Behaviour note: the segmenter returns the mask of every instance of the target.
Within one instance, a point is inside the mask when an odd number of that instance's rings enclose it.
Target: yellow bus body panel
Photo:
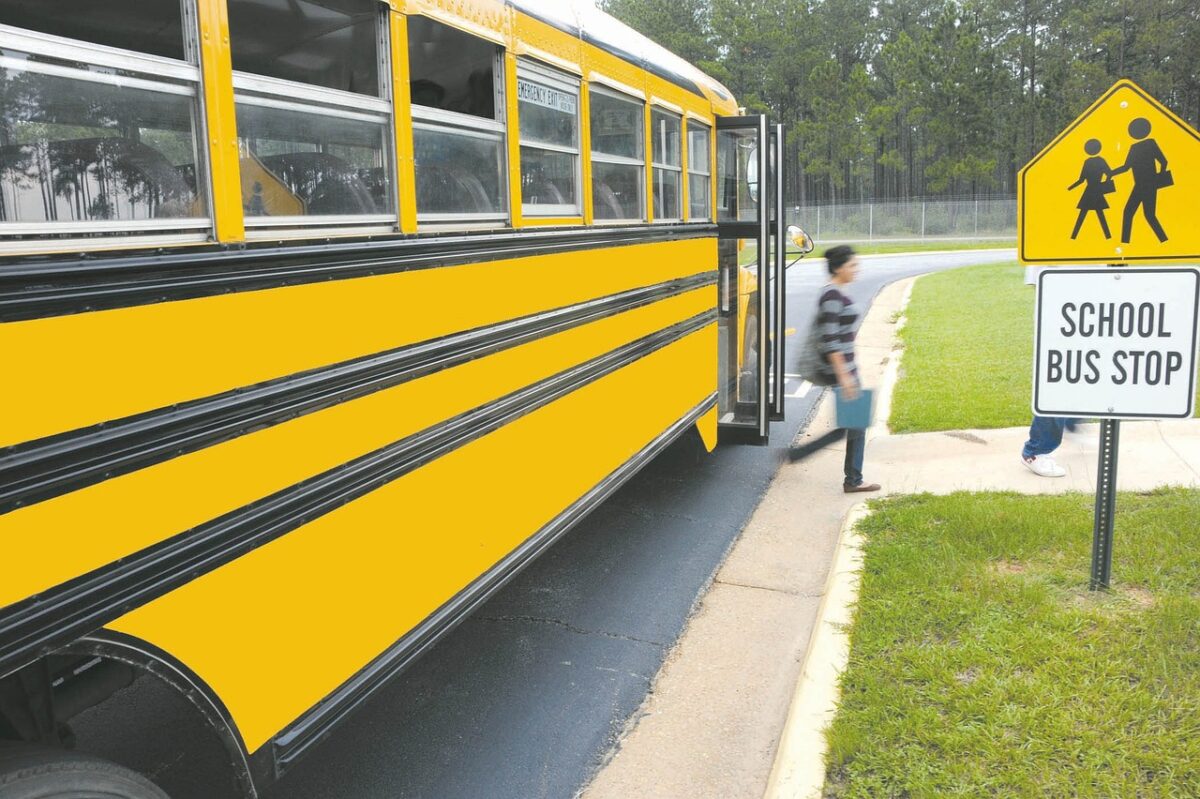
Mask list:
[[[707,412],[695,423],[707,451],[712,452],[715,448],[717,444],[718,430],[718,408],[715,406]]]
[[[421,468],[119,619],[110,627],[161,646],[188,665],[220,695],[251,751],[256,749],[371,661],[711,394],[715,384],[716,325],[711,325]]]
[[[582,74],[583,55],[582,50],[583,43],[579,37],[570,35],[540,20],[516,10],[513,18],[514,46],[519,56],[528,57],[571,73]]]
[[[415,153],[411,113],[395,113],[394,118],[395,144],[395,158],[397,173],[397,197],[399,201],[399,226],[401,233],[415,234],[418,228],[416,204]],[[394,11],[389,14],[391,40],[393,99],[395,109],[407,109],[411,107],[411,96],[407,17]]]
[[[100,567],[445,420],[713,307],[716,288],[710,286],[581,326],[228,441],[46,501],[0,515],[0,544],[10,564],[28,563],[29,568],[8,569],[0,588],[0,608]],[[54,531],[57,555],[50,559],[44,557],[46,531]]]
[[[522,184],[518,103],[509,101],[504,110],[506,129],[515,133],[506,137],[507,151],[506,163],[508,173],[509,215],[513,228],[523,227]],[[517,56],[509,49],[503,55],[504,73],[504,93],[506,97],[513,98],[518,97]]]
[[[200,64],[202,69],[204,110],[210,153],[212,204],[217,237],[224,243],[240,242],[245,238],[238,143],[232,75],[232,56],[226,0],[197,0],[198,21],[200,30]]]
[[[418,342],[712,269],[715,262],[715,241],[708,238],[504,260],[445,268],[431,268],[374,277],[324,282],[0,325],[0,352],[5,353],[5,391],[0,393],[0,447],[105,422]]]
[[[522,216],[522,227],[526,228],[541,227],[550,227],[577,226],[583,224],[583,217],[579,216],[561,217],[550,217]]]

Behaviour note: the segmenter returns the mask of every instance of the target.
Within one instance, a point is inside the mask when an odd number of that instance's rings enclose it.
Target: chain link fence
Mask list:
[[[937,238],[954,239],[1016,239],[1016,198],[985,198],[825,205],[804,208],[793,206],[787,212],[789,223],[804,228],[817,242],[893,240]]]

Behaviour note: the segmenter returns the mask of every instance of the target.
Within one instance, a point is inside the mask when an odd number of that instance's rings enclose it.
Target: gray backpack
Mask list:
[[[820,340],[819,309],[817,314],[814,318],[800,352],[797,368],[797,373],[804,379],[815,386],[832,386],[837,384],[836,376],[823,357],[820,350]]]

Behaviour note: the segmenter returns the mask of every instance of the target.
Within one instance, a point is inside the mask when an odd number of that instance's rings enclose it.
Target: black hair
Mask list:
[[[856,254],[853,248],[848,245],[838,245],[827,249],[823,254],[827,262],[827,268],[830,275],[836,274],[837,270],[839,269],[852,259]]]

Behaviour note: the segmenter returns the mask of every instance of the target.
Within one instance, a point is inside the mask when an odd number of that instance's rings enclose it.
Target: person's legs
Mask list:
[[[1105,239],[1111,239],[1111,233],[1107,221],[1106,216],[1103,210],[1096,210],[1096,214]]]
[[[1066,425],[1066,419],[1038,416],[1034,416],[1030,428],[1029,438],[1022,451],[1022,456],[1026,459],[1051,453],[1061,445],[1064,429]]]
[[[844,465],[844,486],[855,487],[863,485],[863,478],[862,471],[864,460],[866,436],[866,431],[861,429],[847,429],[846,434],[846,449]]]
[[[1023,447],[1022,462],[1029,470],[1042,477],[1056,478],[1066,476],[1067,470],[1057,464],[1050,454],[1061,444],[1065,427],[1068,419],[1034,416],[1030,429],[1029,439]]]

